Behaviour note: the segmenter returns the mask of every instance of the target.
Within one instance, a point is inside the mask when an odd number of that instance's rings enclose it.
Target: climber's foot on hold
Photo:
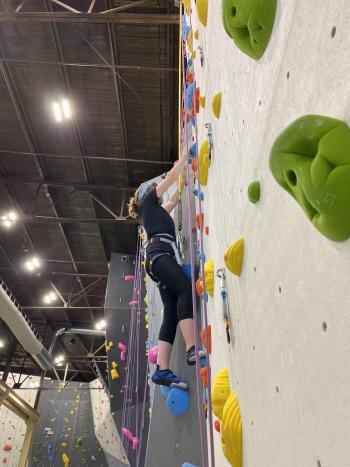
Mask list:
[[[167,369],[165,370],[161,370],[157,369],[151,378],[153,383],[160,385],[163,385],[172,388],[178,388],[184,390],[188,390],[188,384],[175,375],[174,374],[171,370]]]
[[[192,366],[196,364],[196,355],[195,346],[192,346],[186,353],[186,359],[187,365]],[[206,358],[206,351],[202,349],[199,349],[199,358],[202,359]]]

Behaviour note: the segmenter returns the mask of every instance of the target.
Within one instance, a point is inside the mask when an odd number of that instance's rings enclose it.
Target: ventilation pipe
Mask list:
[[[52,355],[54,347],[56,343],[58,337],[64,334],[69,335],[81,335],[100,336],[104,336],[106,335],[106,331],[102,330],[84,329],[80,328],[61,328],[56,331],[56,332],[53,337],[48,353]]]
[[[0,317],[7,325],[25,351],[30,354],[33,358],[43,370],[51,370],[53,367],[53,362],[52,357],[41,342],[41,340],[27,317],[20,309],[19,305],[13,297],[3,281],[0,278]]]

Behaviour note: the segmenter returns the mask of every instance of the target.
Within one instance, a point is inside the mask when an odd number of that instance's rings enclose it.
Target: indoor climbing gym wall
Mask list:
[[[94,390],[86,383],[70,382],[68,387],[64,389],[59,389],[57,381],[50,381],[44,380],[44,385],[39,399],[38,410],[41,416],[33,438],[32,452],[29,456],[28,467],[46,467],[67,465],[74,466],[86,466],[117,467],[117,459],[112,459],[108,455],[110,463],[107,461],[105,453],[95,434],[93,413],[90,392]]]
[[[105,318],[107,323],[106,336],[106,345],[108,360],[108,369],[110,400],[110,405],[113,418],[122,442],[126,458],[119,461],[121,466],[129,462],[131,467],[144,462],[149,421],[149,400],[147,379],[147,371],[145,355],[146,349],[145,292],[143,284],[135,275],[136,265],[134,256],[113,253],[110,262],[105,305]]]
[[[211,390],[213,423],[207,431],[213,430],[215,465],[241,467],[337,467],[350,465],[350,445],[346,435],[350,430],[350,400],[348,396],[350,373],[347,363],[350,322],[348,284],[350,273],[350,83],[349,36],[350,9],[348,0],[265,0],[185,0],[182,21],[184,115],[189,124],[192,142],[188,152],[191,160],[191,172],[197,179],[196,206],[204,215],[200,229],[203,234],[208,299],[207,314],[211,332]]]
[[[24,421],[3,405],[0,406],[0,447],[1,451],[0,460],[0,464],[10,467],[16,467],[18,464],[26,430],[26,426]],[[11,388],[13,388],[18,395],[30,405],[33,407],[40,378],[33,376],[22,375],[10,373],[7,378],[6,384]],[[2,378],[2,373],[0,373],[0,377]]]
[[[96,379],[89,384],[90,390],[92,409],[95,434],[105,454],[109,466],[115,465],[118,467],[125,466],[129,466],[125,452],[122,446],[120,437],[112,416],[110,405],[109,395],[107,394],[100,381]]]

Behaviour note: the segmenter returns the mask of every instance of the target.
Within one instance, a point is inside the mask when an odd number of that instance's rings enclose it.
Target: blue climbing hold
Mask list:
[[[190,148],[190,156],[193,158],[197,158],[198,151],[198,147],[196,142],[192,144]]]
[[[189,396],[188,391],[185,391],[178,388],[170,388],[165,386],[161,386],[160,390],[163,395],[166,399],[166,403],[168,408],[174,417],[180,416],[185,413],[188,409],[189,405]]]
[[[198,197],[199,197],[202,202],[204,199],[204,193],[200,191],[196,188],[194,189],[193,190],[193,194]]]
[[[191,277],[192,271],[191,264],[183,264],[182,267],[183,270],[186,275],[190,280],[192,276]]]
[[[195,464],[187,463],[185,463],[181,466],[184,467],[198,467],[194,465]]]
[[[185,413],[188,409],[189,405],[189,396],[188,392],[177,388],[172,388],[169,392],[167,399],[167,406],[171,413],[175,416],[180,416]]]
[[[187,87],[186,92],[185,101],[187,110],[191,110],[192,108],[192,104],[193,96],[195,92],[196,86],[195,88],[195,83],[193,83]]]

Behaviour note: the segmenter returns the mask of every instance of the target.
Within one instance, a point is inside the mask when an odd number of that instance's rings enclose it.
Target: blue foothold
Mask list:
[[[184,467],[198,467],[194,465],[195,464],[187,463],[185,463],[181,466]]]
[[[175,416],[180,416],[185,413],[188,409],[189,405],[189,396],[188,392],[177,388],[171,388],[167,400],[167,406],[171,413]]]

